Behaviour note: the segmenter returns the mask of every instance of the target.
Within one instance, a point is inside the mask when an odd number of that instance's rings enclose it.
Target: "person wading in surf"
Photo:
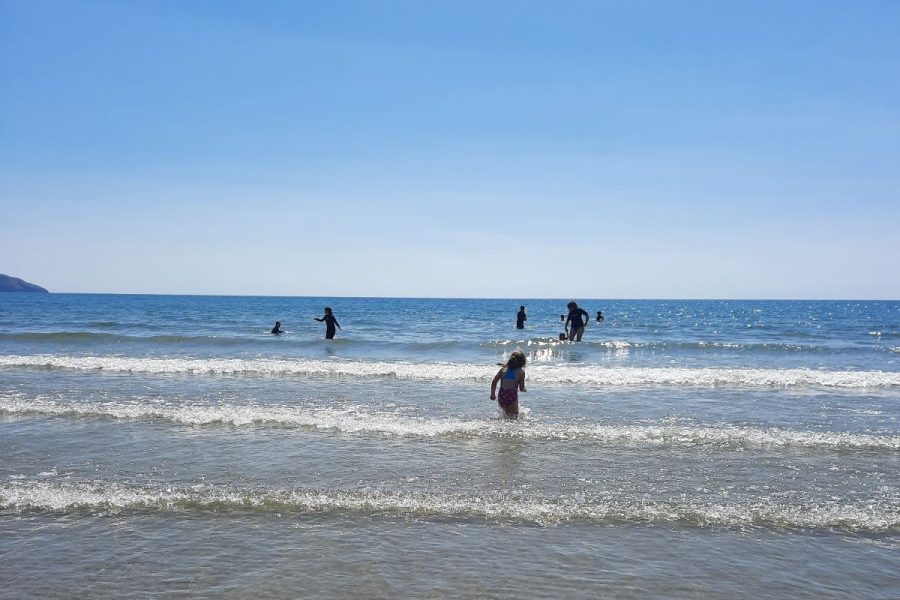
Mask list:
[[[525,306],[520,306],[519,312],[517,314],[516,329],[524,329],[527,318]]]
[[[518,391],[526,392],[524,367],[527,361],[525,355],[520,351],[514,351],[510,356],[506,364],[499,363],[502,367],[493,379],[491,385],[490,400],[497,400],[499,405],[503,410],[506,417],[512,419],[518,419]],[[498,382],[500,384],[499,397],[496,392]]]
[[[584,310],[578,307],[576,303],[573,301],[567,304],[569,311],[568,316],[565,323],[565,327],[568,332],[568,340],[580,342],[583,335],[585,326],[590,318],[589,314]]]
[[[335,326],[339,329],[342,329],[340,325],[333,315],[331,307],[325,307],[324,311],[325,315],[321,318],[312,317],[314,320],[326,323],[326,332],[325,339],[333,339],[336,331]]]

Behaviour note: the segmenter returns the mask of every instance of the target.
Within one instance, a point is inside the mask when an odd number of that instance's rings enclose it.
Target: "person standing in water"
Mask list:
[[[278,335],[282,333],[281,327],[281,323],[280,321],[276,321],[274,326],[271,331],[272,334]]]
[[[490,400],[496,400],[507,418],[518,419],[518,391],[526,392],[524,367],[527,361],[523,352],[517,350],[511,354],[506,364],[499,363],[502,367],[492,380],[490,396]],[[500,384],[499,397],[496,392],[498,382]]]
[[[605,318],[602,312],[603,311],[597,311],[596,320],[598,323],[604,321]]]
[[[525,305],[521,306],[517,314],[516,327],[518,329],[524,329],[525,325],[525,321],[527,320]]]
[[[331,307],[325,307],[324,311],[325,315],[321,318],[312,317],[314,320],[326,323],[326,332],[325,339],[333,339],[335,335],[335,325],[338,329],[342,329],[340,325],[333,315]]]
[[[573,301],[567,304],[569,311],[568,316],[565,323],[565,327],[568,332],[568,340],[580,342],[584,332],[584,328],[587,322],[590,318],[589,314],[584,310],[578,307],[576,303]]]

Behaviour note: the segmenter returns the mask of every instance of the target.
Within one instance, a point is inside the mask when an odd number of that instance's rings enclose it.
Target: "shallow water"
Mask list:
[[[581,345],[557,341],[564,301],[263,298],[6,294],[0,299],[0,550],[5,565],[0,597],[271,596],[394,597],[398,596],[679,597],[898,597],[900,581],[900,302],[580,301],[591,312],[602,309],[608,320],[589,325]],[[502,420],[487,391],[497,363],[516,347],[526,352],[528,386],[520,422]],[[328,343],[314,320],[328,302],[344,329]],[[513,329],[519,303],[528,305],[528,329]],[[267,334],[276,318],[284,322],[285,336]]]

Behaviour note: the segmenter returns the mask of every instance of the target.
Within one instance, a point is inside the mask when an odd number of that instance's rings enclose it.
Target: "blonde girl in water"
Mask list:
[[[497,400],[507,418],[514,419],[518,418],[518,391],[526,392],[524,367],[527,359],[522,351],[513,351],[505,365],[499,363],[502,367],[492,380],[491,387],[490,400]],[[496,392],[498,382],[500,384],[499,397]]]

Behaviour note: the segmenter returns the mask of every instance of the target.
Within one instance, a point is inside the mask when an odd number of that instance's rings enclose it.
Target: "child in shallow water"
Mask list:
[[[526,392],[524,367],[527,359],[522,351],[513,351],[505,365],[498,363],[503,366],[494,377],[491,384],[491,400],[497,400],[507,418],[514,419],[518,418],[518,391]],[[498,382],[500,384],[499,397],[496,392]]]

